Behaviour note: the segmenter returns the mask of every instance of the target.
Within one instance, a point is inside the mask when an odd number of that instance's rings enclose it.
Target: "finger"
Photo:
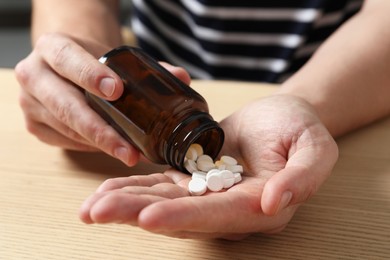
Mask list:
[[[54,74],[47,70],[42,70],[46,77],[35,78],[34,76],[25,84],[29,84],[28,90],[30,94],[36,98],[40,103],[45,105],[46,109],[51,112],[56,119],[75,131],[88,141],[92,145],[100,149],[110,155],[119,159],[129,166],[135,165],[139,159],[139,152],[125,140],[94,111],[87,104],[82,92]]]
[[[26,122],[28,131],[37,137],[41,141],[50,145],[57,146],[66,149],[78,151],[82,151],[89,152],[98,151],[98,149],[85,143],[75,141],[66,137],[44,124],[40,123],[29,123],[28,121]]]
[[[264,186],[261,202],[261,206],[265,214],[272,216],[276,214],[281,210],[291,205],[302,203],[308,200],[312,195],[316,193],[319,188],[325,181],[330,174],[334,165],[337,161],[338,153],[337,147],[334,141],[329,141],[327,145],[321,146],[322,148],[313,147],[308,149],[301,149],[289,158],[286,168],[273,175]],[[316,158],[313,160],[308,162],[306,158]]]
[[[186,70],[181,67],[177,67],[165,62],[159,62],[160,64],[161,65],[171,73],[174,75],[184,83],[188,85],[190,84],[191,80],[191,78],[189,74]]]
[[[41,141],[67,149],[86,151],[97,151],[98,149],[90,145],[88,141],[73,130],[59,121],[42,106],[43,105],[30,95],[23,91],[20,93],[20,103],[21,107],[24,112],[26,125],[28,131],[39,138]]]
[[[87,224],[91,224],[94,223],[90,215],[90,211],[93,205],[100,199],[107,195],[107,193],[95,193],[91,195],[82,203],[82,204],[79,210],[79,217],[83,222]]]
[[[171,178],[165,175],[160,173],[155,173],[157,174],[143,175],[135,175],[127,177],[112,178],[105,181],[99,186],[96,192],[103,192],[111,190],[119,189],[123,188],[127,186],[147,186],[149,187],[155,185],[159,183],[173,183]]]
[[[89,213],[90,220],[94,223],[124,223],[133,225],[137,225],[137,221],[139,212],[147,206],[152,204],[167,199],[159,196],[147,195],[137,195],[129,193],[121,193],[110,193],[100,199],[95,203],[91,206]]]
[[[146,206],[150,204],[143,204],[142,201],[145,202],[145,196],[159,197],[164,198],[172,199],[189,195],[188,191],[174,184],[167,182],[169,183],[158,183],[152,186],[127,186],[119,189],[103,192],[98,192],[92,195],[87,199],[85,201],[81,207],[79,213],[81,219],[86,223],[102,223],[101,221],[106,223],[111,222],[121,222],[125,220],[129,213],[130,208],[135,211],[130,216],[136,216],[142,208],[133,207],[132,205],[142,205]],[[129,199],[129,202],[121,201],[117,203],[113,202],[110,198],[109,200],[105,198],[107,196],[114,196],[114,197],[122,200]],[[95,213],[91,213],[96,204],[99,204],[98,209]],[[141,180],[142,184],[151,184],[149,180],[144,181],[145,177]],[[113,194],[132,194],[132,196],[113,195]],[[134,219],[129,219],[129,223],[135,224]],[[125,208],[123,208],[124,204],[129,205]],[[107,211],[110,215],[109,217]]]
[[[248,192],[228,192],[210,194],[209,196],[176,198],[175,200],[167,200],[152,204],[141,211],[138,218],[138,226],[149,231],[158,233],[165,232],[185,231],[204,232],[211,233],[215,232],[234,233],[245,233],[263,230],[275,226],[275,223],[287,223],[293,214],[285,214],[273,218],[262,215],[260,204],[260,195]]]
[[[189,193],[187,189],[184,189],[179,186],[176,185],[171,183],[159,183],[152,186],[153,187],[137,186],[130,186],[124,187],[118,191],[121,192],[142,195],[151,195],[158,196],[166,198],[171,199],[182,197],[189,196]]]
[[[52,68],[61,76],[71,81],[75,84],[96,95],[109,100],[114,100],[120,97],[123,91],[123,84],[120,78],[107,66],[101,63],[84,49],[69,38],[56,34],[46,34],[38,40],[35,48],[37,51],[50,66]]]

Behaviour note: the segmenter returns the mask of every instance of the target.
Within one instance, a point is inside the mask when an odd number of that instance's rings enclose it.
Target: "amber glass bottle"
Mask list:
[[[124,84],[124,93],[118,100],[109,102],[90,93],[86,93],[87,100],[92,108],[97,112],[127,140],[140,150],[148,159],[155,163],[168,164],[181,171],[185,172],[184,163],[185,154],[192,143],[198,143],[203,146],[204,152],[215,159],[223,145],[224,134],[218,123],[210,116],[207,103],[203,97],[191,88],[179,80],[150,57],[138,48],[123,46],[110,51],[99,60],[108,66],[121,77]]]

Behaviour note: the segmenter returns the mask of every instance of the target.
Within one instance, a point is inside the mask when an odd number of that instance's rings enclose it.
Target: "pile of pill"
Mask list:
[[[214,191],[218,191],[232,187],[235,184],[241,181],[241,174],[243,171],[243,167],[237,163],[237,160],[227,155],[221,156],[220,160],[214,161],[210,156],[203,153],[203,149],[201,145],[194,143],[189,148],[185,157],[184,165],[188,172],[192,174],[192,178],[188,185],[188,189],[191,195],[203,195],[207,190]]]

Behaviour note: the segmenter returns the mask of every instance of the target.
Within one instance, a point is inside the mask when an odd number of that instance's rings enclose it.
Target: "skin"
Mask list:
[[[282,85],[275,95],[254,101],[220,122],[226,133],[226,139],[222,153],[234,156],[245,168],[244,180],[224,192],[210,193],[199,197],[189,196],[187,189],[189,176],[173,170],[152,175],[110,179],[105,182],[85,201],[80,210],[80,218],[86,223],[122,223],[137,226],[155,233],[182,238],[214,238],[241,239],[253,232],[274,233],[283,230],[299,207],[318,190],[330,174],[338,156],[338,151],[335,138],[390,114],[390,75],[386,70],[390,65],[390,32],[387,28],[389,23],[390,0],[371,0],[366,2],[362,11],[351,19],[323,44],[310,61],[290,79]],[[40,0],[34,1],[33,26],[33,51],[28,57],[19,63],[15,69],[21,88],[20,103],[25,115],[27,128],[43,142],[69,149],[85,151],[101,150],[131,166],[138,162],[140,155],[95,113],[87,105],[81,90],[85,89],[109,100],[114,100],[122,94],[123,87],[119,78],[110,70],[95,59],[112,48],[121,44],[119,25],[116,19],[117,1],[100,0],[69,1]],[[190,84],[189,75],[182,69],[164,63],[163,65],[185,83]]]

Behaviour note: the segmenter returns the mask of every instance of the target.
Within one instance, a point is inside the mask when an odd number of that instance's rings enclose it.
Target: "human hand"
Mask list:
[[[96,151],[101,150],[114,157],[119,159],[129,166],[136,164],[139,159],[139,152],[125,140],[109,125],[89,107],[84,96],[84,90],[88,91],[107,100],[114,100],[120,97],[123,91],[123,85],[121,79],[109,68],[99,62],[97,58],[108,52],[111,48],[89,40],[72,38],[62,34],[48,34],[41,37],[37,42],[35,47],[29,56],[18,64],[15,69],[17,78],[21,86],[20,104],[24,113],[27,129],[42,141],[62,148],[83,151]],[[182,69],[164,64],[163,65],[182,80],[189,82],[189,75]]]
[[[121,223],[133,225],[155,233],[184,238],[215,238],[240,239],[253,232],[272,233],[283,230],[293,216],[299,205],[313,195],[329,175],[338,157],[337,145],[326,129],[319,120],[313,108],[303,100],[296,97],[285,95],[276,95],[251,103],[222,121],[221,125],[224,129],[226,137],[222,153],[235,157],[244,167],[245,172],[241,182],[222,192],[208,192],[202,196],[190,196],[187,187],[190,176],[171,169],[163,173],[158,173],[146,176],[134,176],[109,179],[100,186],[97,191],[86,200],[80,210],[80,218],[86,223]]]

